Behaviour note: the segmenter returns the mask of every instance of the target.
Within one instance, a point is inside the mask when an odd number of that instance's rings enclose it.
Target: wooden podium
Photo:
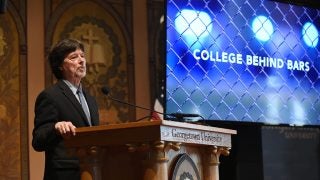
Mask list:
[[[201,125],[163,120],[159,121],[137,122],[90,127],[77,128],[76,132],[76,136],[65,139],[66,146],[70,149],[70,153],[74,153],[80,158],[81,174],[81,180],[172,180],[186,179],[201,180],[219,180],[219,154],[228,155],[231,148],[231,134],[237,134],[235,130],[212,127]]]

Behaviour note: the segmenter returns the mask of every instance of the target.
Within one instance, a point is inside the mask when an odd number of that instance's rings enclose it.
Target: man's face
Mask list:
[[[84,53],[81,49],[77,49],[77,50],[68,54],[64,60],[62,67],[63,75],[65,79],[71,81],[75,79],[80,79],[86,76],[86,61]]]

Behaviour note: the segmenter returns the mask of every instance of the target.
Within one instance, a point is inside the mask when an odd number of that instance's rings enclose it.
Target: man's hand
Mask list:
[[[55,125],[55,129],[57,133],[63,136],[69,136],[73,135],[74,137],[76,134],[75,128],[76,130],[76,128],[71,122],[67,121],[60,121],[62,122],[57,122]]]

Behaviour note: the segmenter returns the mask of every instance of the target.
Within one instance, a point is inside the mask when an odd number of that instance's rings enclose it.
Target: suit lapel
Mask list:
[[[86,116],[78,100],[68,86],[69,85],[66,85],[61,79],[58,83],[59,88],[61,89],[63,93],[69,101],[70,101],[80,114],[82,118],[82,120],[87,124],[85,125],[89,126],[89,124],[86,119]]]

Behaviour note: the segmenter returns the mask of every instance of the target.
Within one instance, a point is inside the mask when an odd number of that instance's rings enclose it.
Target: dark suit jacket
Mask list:
[[[35,107],[35,115],[33,135],[32,143],[33,147],[36,151],[45,151],[45,169],[44,180],[74,180],[72,179],[80,180],[79,162],[78,159],[67,154],[62,136],[57,134],[54,128],[55,123],[59,121],[70,121],[77,127],[89,126],[84,112],[79,102],[68,86],[61,79],[51,87],[46,89],[39,94],[36,100]],[[91,115],[91,121],[94,126],[99,124],[98,106],[94,98],[88,94],[83,90]]]

